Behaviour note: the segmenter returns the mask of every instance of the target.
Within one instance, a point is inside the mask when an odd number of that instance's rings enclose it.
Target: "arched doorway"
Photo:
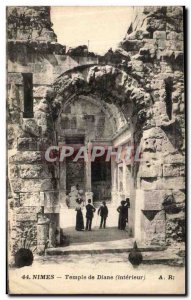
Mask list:
[[[102,143],[116,147],[129,145],[135,147],[139,145],[143,128],[149,125],[150,116],[149,109],[151,102],[150,95],[145,92],[143,88],[139,86],[138,82],[124,72],[111,66],[82,66],[69,71],[60,76],[53,86],[53,88],[47,95],[47,99],[51,108],[54,125],[54,133],[56,144],[62,143],[70,144],[74,142],[86,146],[90,143]],[[85,198],[92,198],[97,203],[105,197],[116,206],[126,197],[130,197],[131,206],[130,211],[130,231],[133,236],[135,232],[135,223],[140,225],[140,221],[136,223],[137,212],[135,216],[135,205],[137,182],[136,176],[139,166],[139,162],[135,162],[133,157],[127,165],[124,161],[113,162],[109,162],[108,167],[100,162],[96,165],[85,164],[78,167],[80,176],[78,178],[74,176],[74,180],[80,188],[84,189],[86,194]],[[72,173],[77,173],[70,171],[73,167],[71,162],[66,162],[60,167],[59,186],[59,193],[61,208],[60,213],[61,219],[65,219],[66,197],[72,186]],[[101,193],[102,185],[108,185],[108,189],[104,187]],[[98,183],[97,173],[101,177]],[[108,190],[105,196],[104,190]]]
[[[87,96],[82,95],[77,96],[68,103],[64,105],[56,121],[56,129],[59,146],[70,146],[76,148],[73,155],[60,162],[60,189],[61,201],[63,204],[63,212],[60,216],[60,221],[61,227],[69,225],[65,220],[66,206],[70,209],[74,209],[76,205],[76,189],[82,191],[85,203],[90,199],[96,208],[104,201],[111,207],[112,205],[116,220],[110,220],[109,224],[117,224],[116,208],[125,197],[130,197],[131,175],[131,164],[130,160],[125,162],[122,158],[122,152],[119,159],[113,154],[117,152],[119,145],[124,151],[131,138],[130,125],[125,118],[122,112],[113,104],[109,104],[102,100],[97,96],[90,94]],[[80,147],[84,147],[91,152],[91,158],[87,160],[76,158]],[[70,221],[74,223],[74,218]]]

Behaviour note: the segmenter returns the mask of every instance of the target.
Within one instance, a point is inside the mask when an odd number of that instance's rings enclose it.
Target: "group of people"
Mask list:
[[[77,211],[76,218],[76,229],[77,231],[81,231],[84,230],[84,222],[83,217],[81,205],[83,201],[82,199],[77,199],[76,202],[77,202],[76,211]],[[96,211],[95,207],[91,204],[91,198],[90,200],[89,198],[88,203],[86,206],[86,227],[85,229],[91,231],[92,220],[94,215],[95,210]]]
[[[77,231],[83,231],[84,229],[88,231],[91,231],[92,224],[92,220],[94,216],[96,209],[91,203],[91,199],[88,199],[88,204],[85,206],[86,210],[86,227],[84,227],[84,221],[82,211],[82,206],[83,200],[81,199],[77,199],[76,202],[77,203],[76,208],[76,227],[75,227]],[[121,201],[121,205],[117,208],[117,210],[119,214],[118,225],[118,229],[121,230],[125,230],[126,226],[128,222],[128,208],[130,207],[130,203],[129,198],[126,198],[126,200]],[[98,210],[98,214],[101,218],[100,223],[100,229],[102,228],[106,228],[106,222],[108,215],[108,208],[105,201],[103,201],[101,206],[100,206]]]

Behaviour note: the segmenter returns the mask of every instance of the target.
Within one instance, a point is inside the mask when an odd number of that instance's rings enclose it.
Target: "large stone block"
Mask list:
[[[161,51],[160,54],[159,59],[163,61],[164,62],[166,62],[173,63],[175,59],[174,51],[172,50],[163,50],[165,51]]]
[[[145,140],[149,138],[154,139],[163,139],[165,136],[164,131],[159,127],[155,127],[151,128],[147,130],[146,129],[143,133],[143,139],[145,139]]]
[[[153,177],[141,177],[143,178],[139,178],[141,179],[140,184],[141,189],[148,190],[158,190],[163,189],[163,180],[161,178]]]
[[[162,79],[158,78],[154,78],[153,80],[152,78],[151,85],[153,90],[157,90],[161,91],[161,89],[165,91],[165,81]]]
[[[166,47],[167,51],[169,48],[169,50],[178,51],[183,51],[183,41],[175,40],[170,40],[166,41]]]
[[[161,72],[164,73],[172,73],[173,71],[173,67],[171,63],[165,61],[161,61],[160,64]]]
[[[178,21],[178,23],[175,19],[174,22],[168,22],[167,20],[166,25],[166,30],[169,31],[174,31],[180,33],[178,32],[183,32],[183,27],[184,29],[183,24],[183,20],[179,19]]]
[[[9,176],[10,180],[12,178],[19,178],[19,166],[16,164],[9,164],[9,169],[8,167],[9,172]]]
[[[160,39],[156,40],[157,42],[157,50],[158,48],[157,57],[158,61],[160,58],[160,53],[163,49],[164,51],[166,47],[166,40],[164,39]]]
[[[10,84],[14,83],[15,84],[19,85],[23,85],[23,77],[21,73],[15,73],[17,72],[13,73],[9,72],[7,76],[7,83]]]
[[[33,97],[36,98],[42,98],[46,97],[46,94],[49,87],[48,86],[44,86],[40,85],[42,86],[35,86],[33,89]]]
[[[167,245],[170,245],[174,243],[175,242],[184,242],[185,240],[185,213],[182,211],[180,211],[180,212],[174,215],[167,214],[166,217],[166,239]]]
[[[142,162],[140,165],[138,175],[140,177],[158,177],[162,175],[162,167],[160,163],[161,162],[157,163],[153,161],[149,161],[145,163]]]
[[[35,73],[33,76],[33,84],[39,84],[39,82],[43,85],[50,85],[54,82],[56,78],[56,73],[54,76],[53,71],[53,70],[52,68],[49,72],[45,73]]]
[[[160,126],[162,123],[163,122],[168,122],[169,120],[168,116],[166,112],[166,103],[163,101],[156,101],[153,106],[152,108],[153,110],[154,116],[156,123],[156,125]]]
[[[183,33],[182,32],[180,33],[174,32],[176,31],[170,31],[172,32],[168,32],[167,35],[167,40],[178,40],[183,41],[184,37],[183,38]]]
[[[168,153],[164,154],[163,161],[166,164],[175,164],[173,163],[185,164],[185,156],[182,155],[177,152],[171,152],[173,153]]]
[[[126,36],[125,38],[128,40],[142,40],[144,38],[150,38],[151,34],[147,31],[141,30],[137,30],[135,31],[134,31]]]
[[[183,18],[183,7],[181,6],[170,6],[166,8],[168,9],[167,10],[166,15],[168,19],[170,19],[175,22],[177,20],[179,23],[179,20],[176,19],[181,19]]]
[[[34,207],[39,207],[45,205],[41,203],[40,194],[40,192],[36,192],[32,193],[27,192],[25,193],[20,193],[20,205],[25,207],[25,206],[29,207],[33,206]]]
[[[20,177],[23,178],[29,178],[27,179],[37,178],[41,179],[48,178],[52,178],[54,174],[53,175],[51,171],[46,164],[40,165],[34,165],[28,164],[30,165],[21,165],[20,168]]]
[[[17,149],[21,151],[32,150],[37,150],[37,139],[31,138],[18,138],[17,141]]]
[[[21,208],[17,208],[15,212],[16,212],[16,220],[17,222],[30,221],[37,221],[37,215],[38,209],[35,207],[19,207]]]
[[[143,210],[142,212],[141,219],[141,223],[143,240],[145,240],[148,244],[149,242],[152,244],[163,244],[165,241],[165,214],[163,210],[159,211],[160,210]]]
[[[180,176],[180,171],[185,168],[183,167],[185,166],[182,166],[178,164],[164,164],[163,167],[163,176],[165,177],[169,177]]]
[[[164,197],[166,191],[164,190],[146,190],[148,191],[144,191],[144,199],[143,203],[144,210],[161,210],[163,209],[163,205]]]
[[[33,136],[39,137],[41,132],[41,128],[37,125],[36,120],[32,118],[24,118],[23,120],[22,127],[24,131],[32,135]]]
[[[144,44],[142,40],[126,40],[122,42],[121,45],[124,50],[129,51],[139,51],[139,49],[143,47]]]
[[[142,72],[144,67],[143,62],[139,60],[132,60],[132,70],[135,71]]]
[[[163,188],[166,189],[175,189],[173,188],[180,189],[185,189],[185,178],[183,177],[167,177],[165,178],[164,179],[163,184]]]
[[[54,184],[52,180],[50,179],[13,179],[10,181],[12,188],[12,190],[15,192],[37,192],[49,190],[53,190],[54,188]]]
[[[146,24],[142,25],[145,26],[147,31],[150,32],[159,31],[159,30],[163,31],[166,30],[166,21],[163,17],[163,19],[160,19],[162,18],[158,19],[150,17],[149,17],[147,18],[146,18],[144,22]]]
[[[173,196],[176,203],[184,203],[185,201],[185,192],[182,190],[173,190]]]
[[[157,105],[161,106],[162,105],[163,107],[164,103],[164,99],[166,95],[166,91],[164,87],[164,80],[160,80],[158,86],[158,87],[161,86],[161,87],[159,90],[155,84],[153,86],[153,90],[155,87],[155,89],[152,93],[152,94],[154,101],[155,102],[159,102],[157,101],[163,102]]]
[[[47,213],[59,213],[60,209],[59,198],[59,192],[57,191],[45,191],[44,196],[44,212]]]
[[[9,159],[9,163],[29,164],[38,163],[42,163],[42,159],[43,159],[41,151],[18,151],[12,155],[10,155]]]
[[[152,16],[153,16],[153,18],[157,16],[159,17],[161,16],[165,16],[166,14],[167,7],[163,6],[144,6],[143,8],[143,12],[144,14],[148,14]]]
[[[166,31],[155,31],[153,34],[153,38],[156,39],[160,39],[165,40],[166,38]]]

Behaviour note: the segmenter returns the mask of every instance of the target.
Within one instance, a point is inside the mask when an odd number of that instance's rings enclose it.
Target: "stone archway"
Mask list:
[[[59,230],[59,218],[61,202],[59,164],[46,164],[42,158],[47,147],[58,144],[58,138],[56,128],[56,123],[64,106],[71,102],[77,97],[91,95],[99,99],[113,110],[113,115],[119,111],[128,123],[130,119],[131,136],[135,147],[140,145],[143,154],[141,163],[133,161],[131,171],[132,182],[131,209],[130,220],[132,235],[138,240],[143,240],[148,243],[164,243],[166,236],[165,210],[163,204],[166,194],[172,194],[174,178],[167,178],[169,173],[163,173],[163,169],[168,167],[168,161],[176,160],[182,164],[182,158],[178,153],[167,134],[176,124],[175,118],[169,119],[165,105],[165,92],[154,102],[151,95],[145,91],[141,85],[131,76],[119,69],[109,65],[105,66],[94,65],[77,67],[61,75],[50,88],[44,88],[39,92],[45,96],[34,105],[34,118],[23,118],[22,122],[20,142],[29,141],[29,151],[24,148],[22,153],[17,149],[11,153],[9,161],[10,177],[10,186],[13,193],[16,205],[18,200],[17,195],[26,196],[29,202],[31,223],[36,233],[36,219],[39,206],[43,206],[45,212]],[[15,210],[16,222],[22,223],[22,213],[23,207],[18,206]],[[17,178],[18,167],[19,163],[25,164],[20,169],[21,177]],[[178,190],[183,189],[184,181],[179,181]],[[34,138],[39,141],[37,145],[33,145]],[[34,207],[33,200],[37,201]]]
[[[151,113],[152,100],[150,95],[140,86],[136,80],[123,71],[112,66],[85,66],[76,68],[65,73],[59,77],[53,85],[51,89],[47,91],[46,104],[49,112],[51,112],[51,119],[53,123],[53,131],[48,133],[49,137],[53,137],[54,143],[64,142],[58,140],[57,124],[61,113],[65,107],[78,100],[80,96],[90,96],[102,103],[106,112],[108,112],[113,119],[121,118],[123,125],[127,125],[129,122],[130,142],[136,147],[140,145],[143,131],[150,127],[152,122]],[[130,174],[127,167],[122,163],[121,167],[123,173],[125,172],[132,175],[131,176],[130,190],[128,195],[131,199],[130,228],[131,234],[135,236],[135,224],[140,224],[139,220],[140,216],[136,215],[137,220],[135,220],[135,204],[137,184],[137,177],[139,166],[139,162],[131,161],[130,167],[131,171]],[[63,189],[63,194],[61,184],[60,186],[60,202],[64,203],[65,187]],[[121,200],[126,196],[125,192],[121,191]],[[122,174],[122,181],[126,180],[126,174]],[[120,145],[119,138],[116,140],[116,144]],[[61,174],[58,181],[61,182],[66,179],[61,180]],[[112,179],[112,184],[115,185],[115,179]],[[62,179],[66,176],[65,171],[63,176],[62,172]],[[121,166],[116,166],[119,171]],[[120,131],[124,131],[122,125]],[[91,190],[87,190],[86,192],[91,192]],[[112,190],[114,195],[115,191]]]

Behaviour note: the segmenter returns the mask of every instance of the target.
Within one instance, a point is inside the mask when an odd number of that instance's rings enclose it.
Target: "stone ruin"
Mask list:
[[[84,46],[66,52],[66,47],[58,43],[56,35],[52,28],[49,7],[7,7],[7,99],[8,143],[8,214],[9,248],[13,254],[19,249],[21,239],[29,237],[31,246],[41,253],[46,246],[59,244],[59,220],[61,207],[65,208],[65,191],[66,187],[62,185],[65,172],[60,173],[59,163],[47,164],[42,159],[44,151],[49,145],[56,145],[62,142],[59,133],[60,116],[69,103],[89,98],[106,110],[119,132],[127,127],[134,144],[142,148],[142,159],[139,163],[134,161],[130,167],[131,186],[130,191],[131,211],[130,226],[133,237],[149,245],[162,245],[173,247],[184,242],[185,236],[185,107],[184,100],[183,7],[140,7],[134,8],[131,24],[124,39],[116,50],[110,50],[103,56],[88,54]],[[86,182],[85,192],[91,194],[91,188]],[[43,207],[44,223],[40,215]]]

